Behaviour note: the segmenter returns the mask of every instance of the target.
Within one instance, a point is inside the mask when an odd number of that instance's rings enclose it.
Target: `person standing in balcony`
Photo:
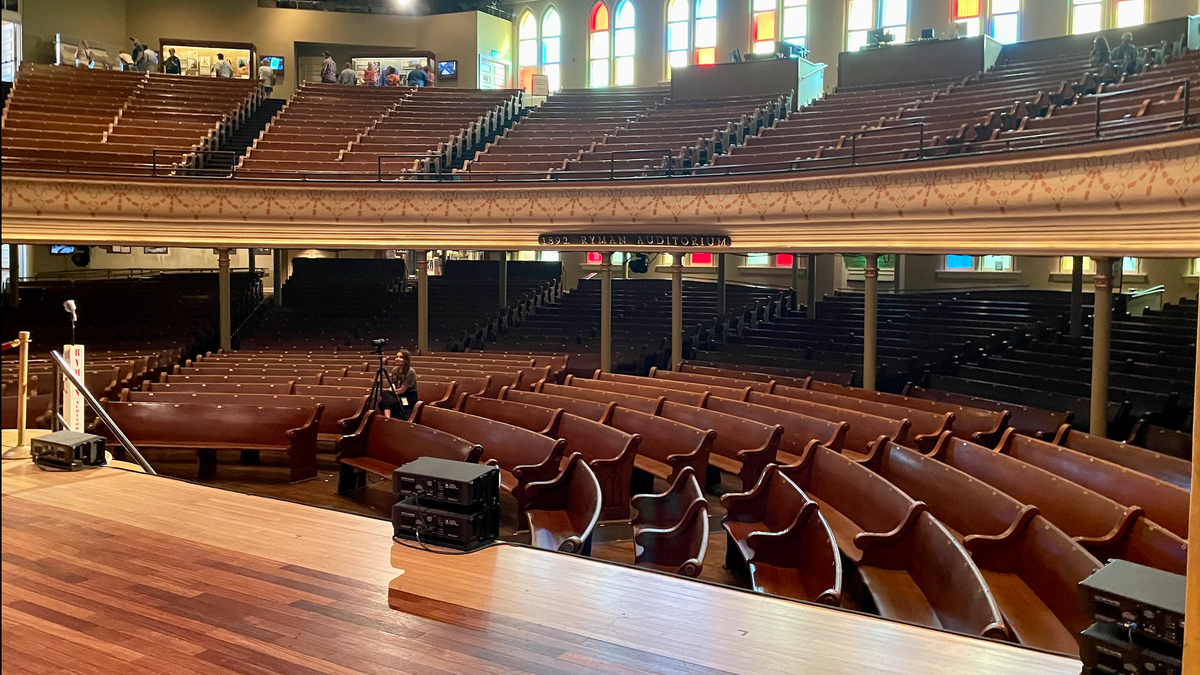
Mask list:
[[[346,62],[343,67],[338,76],[338,84],[345,85],[353,85],[357,84],[357,75],[353,67],[351,62]]]
[[[369,61],[364,72],[364,85],[370,86],[374,86],[378,84],[378,74],[372,62]]]
[[[226,60],[223,53],[218,53],[216,62],[212,66],[210,70],[210,75],[219,78],[232,78],[234,74],[233,68],[230,63]]]
[[[387,69],[387,74],[385,78],[385,86],[400,86],[400,77],[394,67],[390,66]]]
[[[429,82],[427,74],[423,68],[417,67],[407,73],[407,84],[411,87],[423,87],[428,86]]]
[[[263,85],[265,94],[269,96],[273,90],[273,87],[276,81],[276,76],[274,70],[270,67],[270,58],[263,58],[258,69],[258,76]]]
[[[180,59],[176,56],[175,49],[171,48],[169,51],[169,55],[164,61],[164,72],[168,74],[181,74],[181,64]]]
[[[322,64],[321,79],[322,83],[337,83],[338,74],[336,64],[327,50],[324,54],[324,59]]]

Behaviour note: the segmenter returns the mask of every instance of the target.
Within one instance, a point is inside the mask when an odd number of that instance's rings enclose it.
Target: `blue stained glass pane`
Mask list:
[[[974,260],[973,256],[967,255],[947,255],[945,267],[948,270],[969,270],[974,268]]]

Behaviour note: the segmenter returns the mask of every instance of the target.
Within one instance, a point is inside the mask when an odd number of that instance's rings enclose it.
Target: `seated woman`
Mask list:
[[[385,391],[380,398],[378,407],[385,416],[406,419],[415,407],[418,399],[417,377],[415,372],[411,367],[411,353],[405,349],[401,349],[396,355],[401,361],[391,375],[395,397],[391,391]]]

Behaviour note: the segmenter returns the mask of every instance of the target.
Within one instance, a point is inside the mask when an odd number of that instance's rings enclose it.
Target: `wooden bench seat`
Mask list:
[[[1092,457],[1119,465],[1165,482],[1188,491],[1191,485],[1191,462],[1147,449],[1074,430],[1064,424],[1052,440],[1053,444],[1071,449]]]
[[[999,402],[984,398],[914,386],[910,383],[904,388],[904,395],[910,398],[918,398],[979,409],[1009,413],[1007,425],[1018,433],[1048,441],[1063,424],[1071,423],[1074,415],[1069,411],[1063,412],[1044,410],[1016,404]],[[994,446],[993,442],[984,445]]]
[[[627,433],[640,435],[641,441],[634,463],[635,468],[649,475],[672,483],[682,468],[690,466],[696,475],[705,476],[707,471],[708,460],[716,433],[709,429],[698,429],[685,424],[646,413],[617,406],[612,415],[611,426]],[[647,485],[645,479],[635,478],[634,490],[639,493],[652,491],[640,488]]]
[[[956,418],[954,413],[948,412],[939,413],[925,410],[919,410],[877,401],[828,393],[819,391],[782,386],[776,386],[775,395],[856,411],[889,419],[909,422],[909,427],[904,442],[917,449],[927,451],[936,443],[942,432],[952,429]]]
[[[418,403],[409,418],[416,424],[432,427],[464,438],[483,447],[481,461],[499,467],[501,488],[513,496],[517,503],[519,517],[524,514],[528,504],[527,486],[531,483],[552,480],[559,472],[566,441],[550,438],[517,426],[452,410],[436,408]]]
[[[939,444],[933,457],[1004,492],[1019,502],[1037,507],[1041,515],[1081,544],[1098,559],[1120,558],[1177,573],[1186,570],[1187,546],[1183,539],[1144,517],[1141,508],[1124,506],[1096,492],[1013,457],[967,442]]]
[[[500,399],[514,401],[553,409],[557,408],[574,415],[603,424],[607,424],[616,405],[614,402],[601,402],[535,392],[528,392],[510,388],[506,388],[501,391]]]
[[[694,392],[677,389],[650,386],[607,380],[584,379],[568,375],[564,382],[565,387],[597,391],[605,393],[624,394],[645,398],[658,398],[694,406],[702,406],[709,395],[707,391],[703,392]]]
[[[461,412],[498,421],[532,431],[539,434],[546,435],[557,426],[559,417],[563,414],[562,408],[554,409],[508,400],[502,400],[470,395],[462,395],[454,409]]]
[[[1077,655],[1079,650],[1074,636],[1090,625],[1091,619],[1078,602],[1078,583],[1101,567],[1100,562],[1069,536],[1038,514],[1037,508],[1022,503],[983,482],[934,459],[890,442],[881,442],[864,464],[912,497],[926,503],[930,512],[958,538],[977,564],[1006,620],[1013,638],[1026,645]],[[938,444],[968,443],[945,433]]]
[[[561,472],[551,481],[532,483],[527,486],[529,501],[526,517],[529,526],[532,546],[548,550],[590,555],[592,534],[601,512],[601,490],[595,476],[579,453],[570,456]]]
[[[690,372],[680,372],[668,370],[662,370],[652,366],[649,373],[649,378],[694,383],[692,384],[709,385],[738,389],[748,386],[751,390],[771,394],[776,384],[776,380],[759,381],[748,379],[738,379],[727,377]],[[713,395],[718,395],[714,391]]]
[[[282,406],[308,406],[323,405],[324,409],[317,433],[324,436],[340,436],[350,432],[357,427],[361,418],[366,412],[367,397],[364,392],[356,396],[254,393],[192,392],[168,392],[162,391],[132,392],[127,389],[121,392],[120,401],[127,402],[202,403],[213,405],[250,405],[263,407]]]
[[[213,383],[195,382],[147,382],[142,385],[143,390],[149,392],[205,392],[235,394],[243,393],[248,394],[292,394],[294,385],[292,382],[278,383],[240,383],[218,382]]]
[[[1193,457],[1192,435],[1186,432],[1169,429],[1149,423],[1145,420],[1139,420],[1135,425],[1129,436],[1129,442],[1133,444],[1164,455],[1181,459],[1190,462]]]
[[[872,445],[879,436],[885,436],[889,439],[903,444],[908,435],[908,420],[893,420],[852,410],[844,409],[803,400],[752,392],[749,398],[749,402],[764,406],[797,412],[801,414],[834,422],[844,422],[848,424],[841,451],[863,456],[868,454]]]
[[[997,442],[1008,424],[1009,413],[1005,411],[992,411],[912,397],[816,381],[811,381],[807,388],[816,391],[894,405],[904,408],[924,410],[938,414],[953,414],[954,418],[951,430],[956,437],[987,446],[992,446]]]
[[[215,450],[249,450],[287,453],[289,459],[291,483],[316,478],[316,441],[324,406],[287,406],[221,405],[202,403],[116,402],[107,400],[103,406],[115,423],[140,450],[148,448],[195,449],[199,451],[200,479],[212,479],[216,474]],[[97,419],[93,432],[104,436],[117,459],[123,459],[124,451],[107,425]]]
[[[637,514],[633,519],[635,566],[696,578],[702,570],[707,548],[709,534],[707,501],[691,468],[684,468],[665,493],[637,495],[632,498],[631,504]]]
[[[996,451],[1038,467],[1097,492],[1123,505],[1140,507],[1148,518],[1185,539],[1188,531],[1188,491],[1135,470],[1064,447],[1012,433],[1006,433]]]
[[[777,448],[776,461],[783,466],[798,463],[808,447],[815,443],[837,452],[841,451],[849,425],[843,422],[834,422],[790,411],[749,403],[711,397],[706,403],[706,408],[719,412],[770,425],[780,425],[784,429]]]
[[[419,375],[418,388],[423,382],[445,384],[454,384],[456,388],[455,396],[468,395],[489,396],[489,392],[496,391],[492,384],[492,377],[487,375],[483,376],[464,376],[428,375]],[[451,404],[444,407],[453,407]]]
[[[682,372],[691,372],[762,381],[776,380],[778,384],[806,388],[808,378],[850,386],[855,378],[856,372],[834,372],[759,365],[740,365],[702,361],[684,361],[680,367]]]
[[[395,469],[420,457],[434,457],[477,464],[483,451],[481,446],[443,431],[402,420],[389,418],[374,412],[368,412],[361,420],[354,432],[339,439],[336,444],[339,467],[338,494],[346,494],[366,486],[366,474],[370,473],[390,479]]]
[[[710,429],[716,433],[709,456],[709,476],[705,477],[707,483],[719,482],[719,474],[714,481],[712,473],[717,469],[739,477],[742,482],[742,492],[752,488],[767,465],[776,461],[776,454],[784,428],[777,424],[766,424],[708,409],[694,407],[667,401],[659,412],[662,417],[700,429]]]
[[[665,399],[663,396],[649,397],[621,392],[546,383],[539,388],[537,392],[558,396],[574,398],[604,403],[614,403],[624,409],[634,410],[652,415],[658,414]]]
[[[738,386],[724,386],[720,385],[662,378],[642,377],[612,373],[604,373],[597,370],[593,379],[614,381],[642,386],[681,390],[701,394],[707,393],[711,395],[733,400],[746,400],[749,391],[761,391],[761,389],[749,383]]]
[[[841,563],[832,533],[820,515],[816,505],[773,464],[768,466],[753,489],[746,493],[728,493],[720,501],[728,511],[722,523],[728,538],[726,567],[748,567],[752,589],[757,592],[836,606],[841,604]]]

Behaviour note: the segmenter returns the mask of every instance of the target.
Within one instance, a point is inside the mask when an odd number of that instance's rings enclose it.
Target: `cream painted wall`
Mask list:
[[[514,0],[504,6],[516,15],[513,40],[523,12],[529,10],[540,20],[547,8],[554,6],[562,16],[563,88],[581,88],[586,86],[586,53],[588,18],[595,0]],[[667,0],[633,0],[637,18],[637,53],[636,86],[650,86],[662,81],[665,75],[665,17]],[[824,77],[827,89],[836,85],[836,61],[844,46],[846,0],[809,0],[809,47],[814,61],[831,64]],[[1022,39],[1032,40],[1066,35],[1068,30],[1069,0],[1025,0],[1023,4]],[[735,48],[747,53],[750,41],[750,0],[718,0],[718,61],[725,61],[729,52]],[[951,13],[952,0],[910,0],[909,33],[914,34],[925,28],[933,28],[943,37],[952,27]],[[1147,0],[1150,9],[1148,20],[1156,21],[1200,13],[1200,0]],[[619,0],[606,0],[611,11]]]
[[[78,268],[71,261],[71,255],[52,255],[48,246],[30,246],[30,270],[22,270],[22,276],[67,271],[133,269],[218,269],[218,258],[214,249],[204,249],[171,247],[166,254],[146,254],[142,247],[133,247],[130,254],[115,254],[102,247],[90,248],[91,261],[87,268]],[[265,271],[264,288],[270,289],[272,282],[272,254],[255,255],[255,267]],[[243,270],[248,268],[248,257],[246,249],[231,250],[231,269]]]
[[[126,32],[126,0],[26,0],[20,4],[23,38],[22,58],[27,61],[52,63],[54,38],[56,32],[71,37],[103,42],[127,49],[131,46],[128,39],[132,35]],[[143,42],[149,39],[135,33]]]

